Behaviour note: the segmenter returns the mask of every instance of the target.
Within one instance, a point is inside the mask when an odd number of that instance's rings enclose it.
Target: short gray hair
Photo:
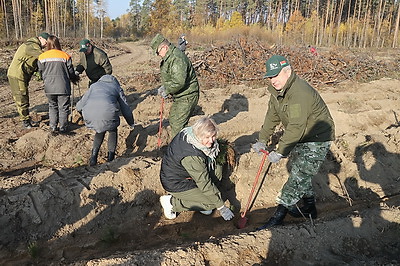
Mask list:
[[[205,137],[206,135],[211,134],[217,134],[219,129],[218,128],[216,122],[211,118],[207,116],[204,116],[195,122],[195,123],[192,127],[194,133],[198,139],[201,139]]]

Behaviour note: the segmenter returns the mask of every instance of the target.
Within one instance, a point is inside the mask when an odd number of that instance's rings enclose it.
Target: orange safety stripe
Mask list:
[[[54,59],[58,58],[59,59],[64,59],[66,61],[70,59],[71,57],[70,55],[63,51],[55,49],[51,49],[53,50],[49,50],[41,54],[38,59],[42,62],[49,61],[54,61]],[[49,60],[49,59],[53,59],[53,60]]]

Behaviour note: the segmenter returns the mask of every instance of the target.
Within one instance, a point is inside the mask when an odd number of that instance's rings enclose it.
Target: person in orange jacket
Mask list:
[[[59,40],[56,36],[50,35],[47,41],[47,51],[40,55],[38,59],[38,67],[44,82],[44,90],[49,102],[49,123],[50,129],[53,133],[59,130],[60,133],[67,133],[68,129],[68,116],[70,112],[71,81],[75,83],[78,81],[79,77],[75,75],[73,66],[71,56],[62,50]]]

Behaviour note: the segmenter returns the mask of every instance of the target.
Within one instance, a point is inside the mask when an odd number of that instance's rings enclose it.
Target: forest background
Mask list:
[[[379,48],[386,47],[397,48],[399,42],[400,0],[205,0],[131,0],[129,12],[115,19],[110,19],[107,15],[107,0],[0,0],[0,39],[19,40],[36,35],[43,30],[60,37],[91,38],[110,38],[126,40],[134,40],[150,36],[157,32],[161,32],[166,36],[178,36],[183,33],[190,37],[191,41],[211,43],[220,40],[227,40],[236,36],[258,39],[278,44],[348,47],[363,48],[374,47]]]

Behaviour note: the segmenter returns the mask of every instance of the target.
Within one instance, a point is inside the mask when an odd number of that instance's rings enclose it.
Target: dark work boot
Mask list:
[[[313,197],[307,197],[303,198],[303,205],[304,206],[300,207],[300,212],[299,209],[295,207],[289,209],[289,214],[294,217],[299,218],[305,216],[303,217],[307,218],[311,216],[311,218],[316,219],[317,217],[317,210],[315,204],[315,198]]]
[[[108,154],[107,158],[107,162],[110,162],[114,160],[115,156],[115,152],[113,152],[109,151]]]
[[[257,232],[259,230],[265,229],[278,225],[283,225],[283,221],[288,211],[288,209],[287,208],[280,204],[277,208],[274,214],[263,226],[256,228]]]
[[[89,166],[93,166],[97,164],[97,160],[99,151],[99,149],[92,149],[92,152],[89,163]]]
[[[23,128],[27,129],[31,129],[33,126],[30,119],[26,120],[23,120],[22,123]]]

